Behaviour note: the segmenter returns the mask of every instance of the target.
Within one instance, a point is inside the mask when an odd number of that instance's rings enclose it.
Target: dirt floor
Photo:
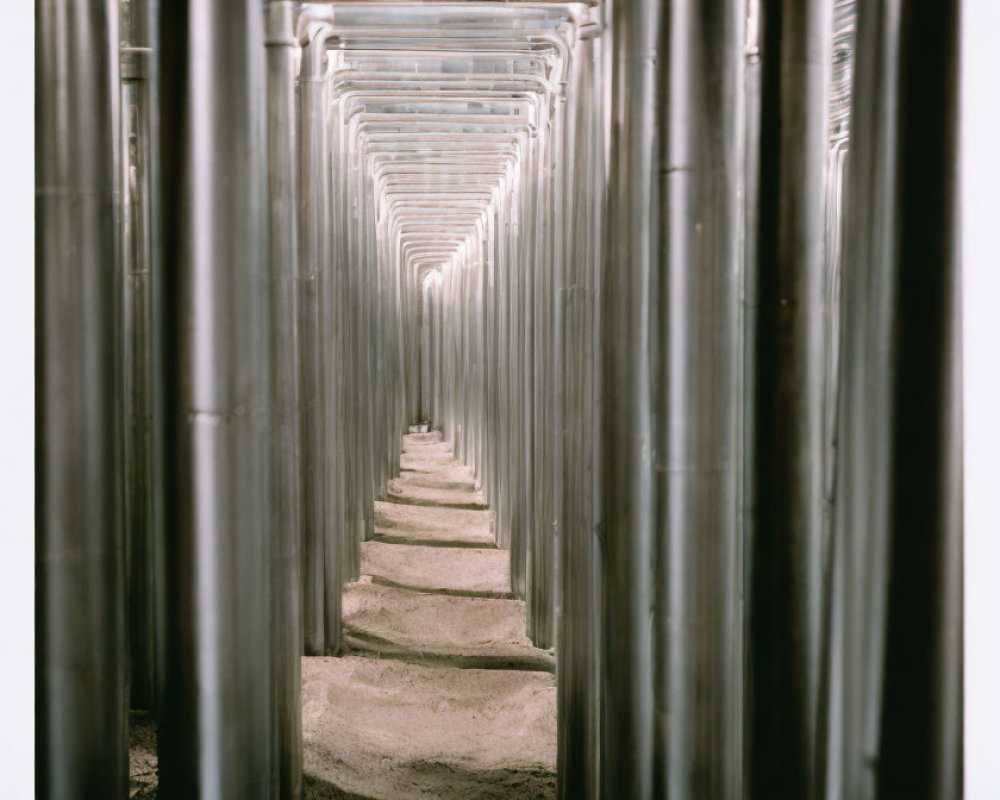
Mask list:
[[[455,463],[450,446],[433,433],[405,436],[401,476],[391,483],[388,501],[375,503],[375,538],[362,546],[362,580],[344,586],[345,655],[303,659],[304,798],[391,799],[440,798],[450,800],[513,800],[556,797],[556,695],[553,654],[533,648],[526,636],[524,603],[510,596],[508,554],[495,548],[490,514],[468,468]],[[133,716],[131,797],[155,797],[155,731],[147,717]]]
[[[533,648],[526,637],[524,603],[510,598],[508,553],[495,549],[489,513],[468,469],[455,463],[449,446],[435,434],[408,434],[401,459],[402,475],[390,486],[389,501],[376,504],[375,539],[362,545],[362,580],[344,587],[345,638],[351,654],[340,658],[306,658],[303,662],[303,704],[306,795],[317,797],[500,799],[555,797],[556,695],[552,654]]]

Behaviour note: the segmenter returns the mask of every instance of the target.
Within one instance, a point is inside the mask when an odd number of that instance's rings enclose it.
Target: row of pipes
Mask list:
[[[957,2],[818,0],[637,0],[633,2],[292,2],[288,0],[36,0],[38,281],[37,796],[126,797],[128,708],[151,710],[158,723],[161,797],[300,797],[302,789],[300,656],[342,652],[341,584],[360,578],[360,543],[374,535],[374,501],[392,493],[404,433],[415,423],[438,427],[485,491],[535,645],[556,650],[561,798],[950,798],[961,797],[962,488],[955,179]]]

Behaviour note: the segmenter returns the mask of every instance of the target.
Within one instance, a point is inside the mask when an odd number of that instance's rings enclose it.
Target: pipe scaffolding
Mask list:
[[[71,3],[37,0],[38,398],[37,784],[39,797],[126,797],[128,707],[150,710],[159,728],[159,795],[165,798],[303,797],[302,657],[348,657],[361,635],[343,609],[343,584],[366,581],[361,552],[383,544],[384,503],[398,502],[415,467],[406,433],[431,432],[485,499],[531,644],[555,654],[558,796],[567,800],[961,797],[962,492],[955,175],[957,3],[760,0],[254,2],[127,0]]]

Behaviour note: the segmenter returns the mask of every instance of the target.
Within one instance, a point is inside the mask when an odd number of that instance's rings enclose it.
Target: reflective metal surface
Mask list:
[[[655,432],[657,568],[654,603],[656,719],[655,744],[660,766],[654,777],[654,792],[660,797],[739,797],[742,793],[743,757],[743,697],[741,593],[742,547],[739,501],[742,376],[740,307],[743,279],[739,242],[744,170],[741,131],[743,60],[743,3],[723,0],[694,9],[683,3],[671,4],[663,87],[670,102],[659,112],[666,143],[660,167],[660,274],[658,282],[653,402],[659,420]]]
[[[608,246],[601,276],[601,445],[600,533],[605,547],[606,591],[604,609],[605,706],[601,758],[602,796],[652,797],[653,785],[653,747],[654,709],[653,636],[654,509],[652,496],[654,476],[651,407],[650,344],[655,340],[647,304],[657,295],[652,278],[658,275],[656,215],[659,199],[658,163],[657,53],[662,46],[665,8],[655,0],[631,7],[614,3],[612,24],[611,141],[610,148]]]
[[[156,681],[158,596],[160,590],[154,550],[162,517],[157,512],[158,478],[154,453],[154,306],[152,268],[152,108],[155,102],[155,56],[152,3],[147,0],[133,0],[120,6],[121,132],[120,157],[120,236],[124,283],[122,340],[124,393],[125,521],[129,576],[128,597],[131,707],[142,709],[155,708]]]
[[[825,187],[829,111],[828,86],[832,44],[832,3],[824,0],[805,3],[763,1],[761,7],[763,31],[758,204],[753,231],[756,265],[751,269],[754,329],[748,353],[754,375],[753,416],[746,419],[753,436],[746,501],[752,510],[746,534],[753,565],[748,593],[749,639],[749,785],[754,797],[770,797],[783,792],[794,797],[813,797],[817,775],[817,744],[827,544],[825,474],[827,404],[825,359],[828,341],[827,198]]]
[[[960,385],[957,372],[958,276],[955,179],[957,3],[859,5],[845,208],[841,301],[840,394],[831,606],[829,745],[826,786],[827,797],[961,797],[961,552]],[[927,103],[941,111],[932,121],[916,121]]]
[[[167,281],[167,491],[165,537],[168,610],[164,699],[159,728],[159,797],[263,798],[273,795],[270,607],[269,465],[268,362],[270,330],[267,296],[267,146],[264,109],[265,87],[263,18],[258,3],[199,1],[161,6],[162,66],[161,147],[163,186],[163,260]]]
[[[117,74],[117,16],[109,3],[50,1],[36,5],[36,273],[37,278],[36,431],[36,716],[35,725],[36,795],[40,798],[126,797],[128,777],[127,727],[126,570],[119,477],[121,473],[119,425],[121,406],[118,360],[120,286],[116,259],[114,142]]]
[[[267,133],[269,218],[269,272],[268,293],[270,317],[269,389],[271,506],[268,535],[270,539],[270,640],[275,736],[276,798],[298,798],[301,792],[302,746],[301,699],[302,610],[301,577],[299,410],[296,362],[297,348],[298,253],[297,248],[297,141],[295,79],[298,44],[294,36],[293,3],[277,0],[267,5],[264,31],[267,63]]]

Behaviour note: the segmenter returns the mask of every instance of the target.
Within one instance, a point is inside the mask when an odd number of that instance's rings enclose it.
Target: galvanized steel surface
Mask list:
[[[296,359],[298,351],[297,148],[295,76],[298,44],[294,37],[294,6],[286,0],[277,0],[268,4],[264,30],[267,62],[267,138],[268,154],[269,236],[270,384],[269,388],[271,483],[269,535],[270,545],[270,642],[273,696],[276,797],[297,798],[301,793],[302,749],[301,696],[302,608],[301,560],[299,410]]]
[[[265,89],[263,20],[257,3],[199,2],[164,4],[161,15],[162,54],[163,264],[169,267],[167,354],[167,517],[165,529],[169,609],[164,700],[159,721],[159,795],[165,798],[261,798],[273,795],[270,606],[269,466],[270,424],[267,411],[269,338]]]
[[[36,793],[39,798],[126,797],[128,784],[127,719],[128,706],[125,547],[121,515],[119,414],[122,410],[118,361],[121,285],[116,256],[113,88],[117,86],[116,15],[108,3],[48,1],[37,4],[35,49],[38,92],[36,115],[37,428],[36,631]]]
[[[120,32],[121,106],[120,235],[124,298],[122,331],[124,399],[125,521],[129,578],[128,594],[131,700],[132,708],[153,709],[155,705],[157,644],[156,624],[159,581],[155,569],[155,551],[161,515],[157,513],[157,473],[153,448],[154,426],[154,284],[152,270],[152,111],[155,103],[153,9],[149,0],[141,0],[121,4]]]
[[[825,789],[828,797],[961,797],[961,552],[960,383],[958,379],[956,206],[955,175],[957,3],[894,3],[859,4],[846,196],[841,317],[839,436],[831,598],[828,754]],[[940,110],[932,122],[917,122],[927,103]]]
[[[825,190],[832,39],[832,2],[803,3],[764,0],[760,121],[760,178],[755,228],[746,234],[755,238],[753,340],[747,351],[756,392],[746,424],[753,435],[746,499],[751,511],[746,532],[753,566],[748,594],[749,640],[749,785],[754,796],[769,797],[783,791],[799,797],[814,797],[817,775],[824,580],[828,572],[825,480],[827,403],[825,358],[828,348],[827,194]]]
[[[650,344],[654,341],[648,304],[657,296],[650,280],[658,274],[657,246],[658,156],[657,53],[661,47],[665,8],[652,0],[633,7],[614,3],[612,25],[611,139],[608,202],[608,247],[601,275],[601,475],[601,533],[605,546],[606,593],[604,611],[605,706],[601,756],[602,796],[652,797],[653,785],[654,674],[653,669],[653,572],[654,568],[653,439],[651,412]]]

